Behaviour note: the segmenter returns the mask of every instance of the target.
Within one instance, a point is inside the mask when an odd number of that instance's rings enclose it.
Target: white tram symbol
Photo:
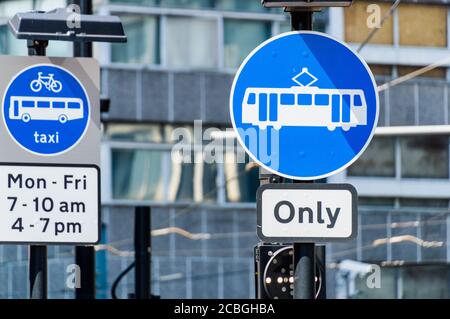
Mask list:
[[[308,72],[307,68],[303,68],[301,73],[292,79],[300,86],[294,86],[290,88],[247,88],[245,94],[242,106],[242,123],[256,125],[261,129],[265,129],[270,126],[277,130],[287,126],[304,127],[327,127],[331,132],[340,126],[345,132],[354,127],[367,125],[367,104],[363,90],[357,89],[325,89],[309,86],[318,80]],[[304,86],[300,81],[302,77],[309,80]]]

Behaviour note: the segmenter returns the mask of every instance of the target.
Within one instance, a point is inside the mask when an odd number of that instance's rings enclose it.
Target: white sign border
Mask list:
[[[256,194],[257,216],[257,235],[263,242],[272,243],[276,242],[285,243],[316,243],[339,242],[344,242],[356,238],[358,229],[358,197],[357,192],[354,186],[350,184],[336,184],[314,183],[295,183],[291,184],[281,183],[279,184],[265,184],[259,187]],[[273,189],[305,190],[346,190],[350,192],[352,196],[352,231],[350,236],[344,238],[324,237],[267,237],[263,234],[262,227],[262,202],[263,192],[266,190],[271,190]]]
[[[341,172],[354,163],[364,152],[370,143],[374,135],[376,127],[378,126],[379,115],[380,111],[379,96],[375,79],[371,70],[365,60],[346,43],[327,34],[315,31],[289,31],[270,38],[259,45],[245,58],[235,75],[230,93],[229,101],[230,115],[232,125],[240,144],[246,152],[254,161],[267,170],[272,173],[290,179],[308,181],[326,178]],[[280,38],[294,34],[313,34],[325,37],[335,41],[339,43],[345,47],[355,55],[365,67],[372,81],[375,93],[376,103],[376,111],[374,123],[371,133],[364,146],[357,155],[354,156],[352,160],[346,163],[346,164],[335,170],[321,175],[315,176],[304,177],[287,175],[276,171],[258,160],[256,156],[249,151],[237,130],[234,118],[233,104],[235,87],[242,71],[249,60],[264,46]]]
[[[88,168],[92,168],[96,169],[98,182],[97,181],[98,201],[98,209],[97,216],[98,220],[97,239],[95,242],[65,242],[43,241],[30,241],[24,242],[4,241],[0,241],[0,244],[25,245],[40,245],[71,246],[75,245],[76,246],[82,245],[83,246],[91,246],[96,245],[100,242],[101,238],[101,178],[101,172],[100,168],[96,165],[82,164],[56,164],[16,163],[0,162],[0,166],[4,166],[41,167],[65,167]]]

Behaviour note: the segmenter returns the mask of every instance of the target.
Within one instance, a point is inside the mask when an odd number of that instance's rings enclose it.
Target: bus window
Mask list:
[[[298,94],[298,105],[303,106],[308,106],[312,104],[312,95],[310,94]]]
[[[248,97],[247,103],[250,104],[255,104],[256,102],[256,94],[254,93],[250,93]]]
[[[50,102],[48,101],[38,101],[37,103],[37,107],[40,108],[49,108],[50,106]]]
[[[66,108],[65,107],[65,102],[53,102],[53,108],[62,109]]]
[[[280,99],[280,104],[285,105],[294,105],[295,103],[295,95],[293,94],[281,94]]]
[[[14,100],[14,116],[16,116],[16,118],[19,114],[19,102],[18,100]]]
[[[77,102],[69,102],[68,104],[68,108],[71,109],[78,109],[80,108],[80,104]]]
[[[34,108],[35,106],[35,102],[33,101],[28,101],[24,100],[26,101],[22,101],[22,107],[30,108]]]
[[[360,95],[354,95],[354,102],[353,100],[354,104],[352,104],[356,107],[358,107],[362,106],[362,100]]]
[[[315,105],[318,106],[328,106],[329,104],[329,95],[325,94],[316,94],[315,97]]]

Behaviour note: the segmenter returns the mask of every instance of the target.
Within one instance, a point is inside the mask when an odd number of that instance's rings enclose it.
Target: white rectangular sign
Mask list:
[[[346,184],[268,184],[260,187],[257,194],[258,224],[258,236],[265,242],[313,242],[336,241],[350,239],[356,235],[357,215],[357,194],[353,186]]]
[[[99,240],[99,216],[100,208],[99,197],[99,171],[96,166],[80,165],[59,165],[51,164],[45,165],[23,164],[0,164],[0,242],[23,243],[96,244]]]

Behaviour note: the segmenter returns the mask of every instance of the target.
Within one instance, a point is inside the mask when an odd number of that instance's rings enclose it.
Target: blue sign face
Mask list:
[[[52,65],[35,65],[20,72],[10,83],[3,98],[3,118],[6,126],[13,140],[27,151],[38,155],[49,156],[63,153],[74,147],[83,137],[88,127],[90,111],[89,100],[84,88],[75,76],[65,69]]]
[[[324,178],[345,169],[360,156],[371,140],[378,118],[378,95],[375,81],[366,63],[346,45],[324,34],[314,32],[303,31],[284,33],[265,42],[255,49],[242,64],[235,77],[230,97],[230,109],[232,122],[240,143],[254,160],[271,172],[288,178],[304,180]]]

